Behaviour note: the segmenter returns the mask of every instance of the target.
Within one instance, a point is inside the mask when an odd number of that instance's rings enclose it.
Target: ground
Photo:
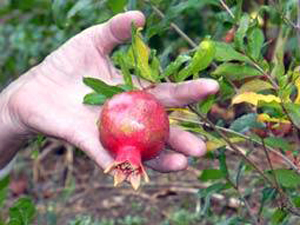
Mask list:
[[[66,143],[53,139],[46,139],[41,145],[31,144],[20,153],[11,178],[9,199],[6,203],[6,210],[19,196],[28,195],[34,199],[37,207],[37,216],[34,224],[69,224],[75,220],[89,220],[93,219],[99,221],[99,225],[130,224],[173,224],[177,225],[194,224],[214,224],[204,220],[200,222],[195,215],[199,215],[203,203],[198,196],[198,192],[209,186],[211,182],[200,182],[198,178],[203,168],[218,168],[218,160],[204,158],[191,160],[190,165],[187,170],[179,172],[163,174],[147,169],[151,182],[143,185],[138,191],[134,191],[127,183],[117,188],[113,187],[112,177],[103,173],[95,164],[80,151]],[[233,197],[228,199],[223,194],[216,194],[212,196],[212,209],[215,213],[229,216],[238,212],[239,200]],[[230,167],[236,167],[236,156],[229,151],[227,156],[232,158]],[[248,181],[244,180],[241,189],[243,190]],[[250,202],[255,209],[255,202]],[[85,225],[94,223],[81,223]]]

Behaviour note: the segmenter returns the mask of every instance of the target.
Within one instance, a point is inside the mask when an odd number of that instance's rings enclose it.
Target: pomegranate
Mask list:
[[[129,181],[136,191],[140,185],[141,178],[144,178],[145,182],[150,182],[142,162],[155,158],[162,151],[169,136],[169,122],[168,117],[163,106],[153,95],[143,91],[130,91],[115,95],[103,105],[99,122],[100,140],[102,144],[109,152],[115,161],[105,169],[104,173],[114,172],[114,187],[120,184],[125,180]]]

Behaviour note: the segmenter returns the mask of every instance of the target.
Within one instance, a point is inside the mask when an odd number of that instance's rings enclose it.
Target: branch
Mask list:
[[[215,128],[221,131],[235,135],[245,139],[261,146],[263,146],[263,143],[246,135],[240,133],[233,130],[215,125]],[[300,175],[300,168],[299,168],[288,158],[280,152],[268,146],[265,146],[267,150],[275,154],[285,161],[286,164],[291,168],[298,174]],[[212,128],[210,125],[204,122],[186,119],[181,118],[172,116],[169,117],[176,120],[181,120],[181,121],[193,123],[198,124],[202,126],[204,125],[209,127]]]
[[[216,128],[214,124],[201,113],[196,110],[195,110],[193,106],[189,105],[188,108],[198,116],[199,118],[200,119],[204,121],[208,124],[209,124],[212,129],[219,135],[220,135],[225,142],[239,155],[250,165],[263,177],[265,181],[267,181],[273,188],[274,186],[273,182],[264,174],[264,173],[253,161],[245,156],[240,149],[233,144],[228,137],[221,132],[221,131]]]
[[[197,44],[182,31],[175,23],[170,23],[170,25],[183,39],[187,41],[192,48],[196,48],[197,46]],[[165,15],[155,6],[151,4],[148,0],[143,0],[147,3],[150,4],[150,5],[155,13],[163,19],[165,18]]]
[[[219,0],[221,4],[233,19],[235,19],[235,17],[231,10],[230,9],[223,0]]]

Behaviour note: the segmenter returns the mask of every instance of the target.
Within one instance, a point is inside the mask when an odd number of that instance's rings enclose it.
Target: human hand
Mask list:
[[[82,105],[83,97],[92,90],[81,82],[84,76],[98,78],[109,84],[114,85],[122,83],[122,77],[112,65],[108,56],[115,46],[129,39],[131,35],[131,22],[135,21],[136,26],[140,27],[144,25],[145,19],[142,13],[135,11],[131,11],[114,17],[106,23],[94,26],[85,30],[71,39],[51,54],[40,64],[31,70],[7,87],[4,94],[8,100],[9,114],[11,121],[17,121],[17,126],[24,134],[40,133],[65,140],[81,149],[95,161],[100,167],[105,168],[111,163],[112,159],[99,142],[99,136],[96,124],[100,114],[101,107]],[[168,144],[174,151],[161,153],[159,157],[148,162],[148,166],[156,170],[163,172],[182,170],[187,166],[187,156],[202,156],[205,152],[205,144],[195,136],[178,128],[171,128]],[[148,90],[153,94],[167,107],[183,106],[200,100],[218,91],[218,83],[209,79],[200,79],[177,84],[165,83],[159,84],[154,88]]]

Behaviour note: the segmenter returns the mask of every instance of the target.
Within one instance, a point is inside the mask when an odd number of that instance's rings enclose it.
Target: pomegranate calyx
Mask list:
[[[135,166],[126,160],[127,161],[119,162],[114,162],[105,169],[104,173],[114,172],[114,185],[115,187],[126,181],[130,182],[130,183],[134,190],[138,189],[141,183],[141,178],[143,178],[146,184],[150,181],[148,176],[142,164],[138,165],[140,166]]]

